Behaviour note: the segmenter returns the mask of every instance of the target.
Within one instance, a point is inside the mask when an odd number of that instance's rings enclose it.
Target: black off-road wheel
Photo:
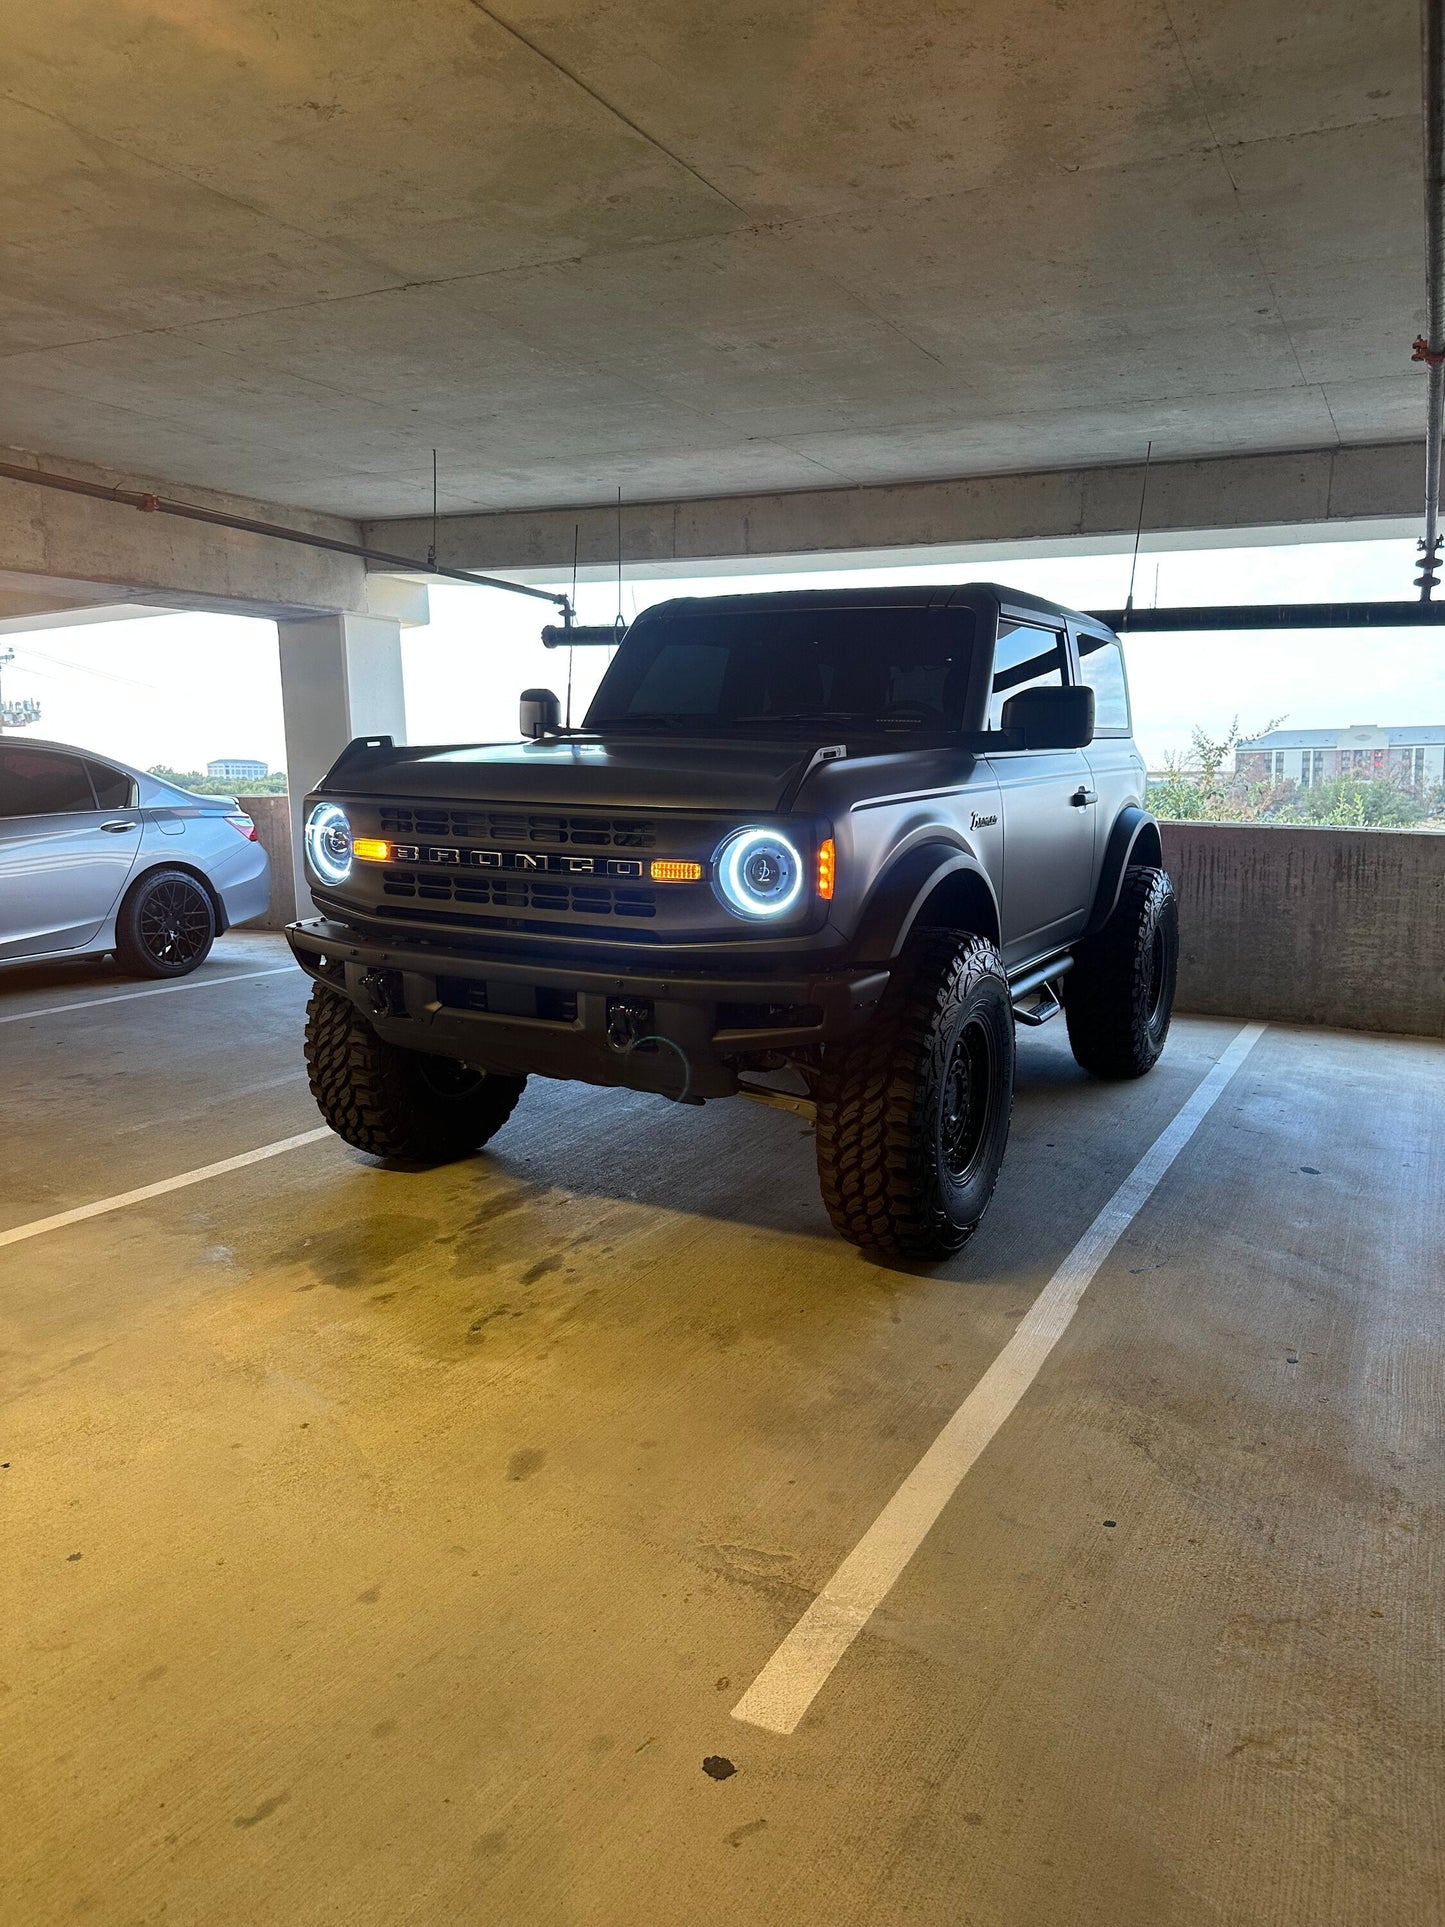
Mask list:
[[[997,948],[982,938],[954,931],[929,931],[912,944],[889,986],[876,1020],[858,1039],[826,1050],[817,1090],[816,1149],[821,1192],[835,1228],[853,1243],[884,1258],[936,1263],[956,1253],[976,1230],[994,1191],[1008,1137],[1014,1086],[1014,1025],[1006,974]]]
[[[1074,966],[1061,982],[1070,1045],[1078,1065],[1103,1079],[1128,1079],[1145,1075],[1159,1059],[1169,1031],[1176,986],[1179,942],[1177,901],[1169,875],[1158,867],[1132,866],[1126,871],[1118,903],[1104,927],[1077,947]]]
[[[117,915],[115,955],[126,972],[162,979],[187,975],[205,961],[214,943],[217,925],[215,907],[206,889],[189,873],[175,869],[159,869],[146,873],[132,886]]]
[[[304,1049],[311,1090],[326,1123],[349,1144],[374,1156],[434,1165],[466,1157],[490,1140],[510,1116],[524,1088],[526,1078],[487,1073],[450,1058],[398,1048],[380,1038],[352,1001],[322,983],[315,983],[308,1002]]]

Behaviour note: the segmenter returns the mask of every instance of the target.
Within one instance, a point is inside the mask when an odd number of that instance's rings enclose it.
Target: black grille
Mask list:
[[[720,1002],[717,1008],[717,1027],[721,1030],[740,1030],[749,1031],[816,1027],[822,1023],[821,1009],[817,1005],[750,1002]]]
[[[543,911],[589,917],[622,917],[648,920],[656,916],[656,896],[653,890],[592,880],[555,879],[538,874],[514,875],[434,868],[418,870],[387,868],[382,871],[382,891],[386,898],[465,905],[512,912]]]
[[[383,806],[379,812],[379,832],[397,838],[435,838],[478,842],[488,846],[592,849],[648,849],[656,846],[655,828],[645,820],[500,811],[484,809],[456,810],[442,808]]]
[[[507,982],[439,977],[436,984],[438,1002],[447,1008],[560,1022],[574,1023],[577,1017],[577,998],[574,992]]]

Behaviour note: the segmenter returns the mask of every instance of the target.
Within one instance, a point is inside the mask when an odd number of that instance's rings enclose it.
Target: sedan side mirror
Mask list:
[[[1066,687],[1042,685],[1023,689],[1004,704],[1000,720],[1002,731],[1018,733],[1026,750],[1068,749],[1087,747],[1093,740],[1095,724],[1095,697],[1093,689],[1085,686]]]
[[[531,688],[523,691],[520,698],[519,721],[520,733],[524,738],[535,740],[558,732],[560,725],[560,700],[552,690],[544,688]]]

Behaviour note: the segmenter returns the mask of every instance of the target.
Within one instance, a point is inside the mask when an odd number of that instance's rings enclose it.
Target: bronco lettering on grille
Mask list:
[[[489,870],[576,876],[595,876],[616,879],[641,879],[645,873],[643,861],[635,859],[607,859],[550,852],[506,851],[474,849],[467,851],[452,847],[393,845],[392,860],[452,866],[462,864]]]

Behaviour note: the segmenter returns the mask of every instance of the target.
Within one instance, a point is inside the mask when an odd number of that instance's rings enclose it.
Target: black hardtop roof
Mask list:
[[[760,612],[770,609],[928,607],[965,606],[986,599],[995,601],[1001,608],[1062,620],[1066,619],[1097,634],[1113,634],[1106,626],[1090,615],[997,582],[968,582],[864,587],[839,587],[700,597],[680,597],[652,605],[638,615],[635,622],[709,610],[742,614]]]

